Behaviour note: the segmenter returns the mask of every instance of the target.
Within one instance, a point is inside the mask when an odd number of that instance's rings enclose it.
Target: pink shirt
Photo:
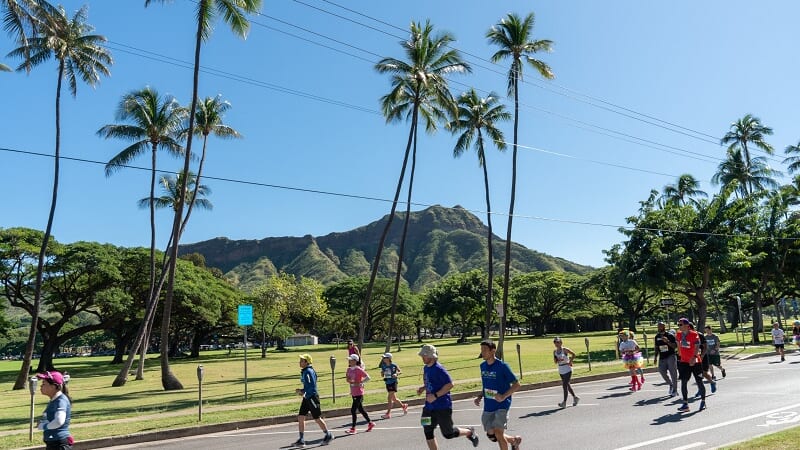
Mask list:
[[[364,396],[364,388],[363,383],[368,377],[366,371],[362,367],[355,365],[357,366],[348,367],[346,375],[347,379],[350,384],[350,388],[351,396]]]

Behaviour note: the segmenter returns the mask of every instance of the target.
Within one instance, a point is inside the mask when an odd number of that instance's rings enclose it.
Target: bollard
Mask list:
[[[29,379],[29,388],[31,397],[30,402],[30,413],[29,436],[29,441],[32,441],[34,424],[35,395],[37,387],[38,379],[37,377],[33,377]]]
[[[336,395],[335,392],[335,373],[336,359],[334,355],[331,355],[329,360],[332,374],[332,395],[333,403],[335,404]]]
[[[198,389],[198,421],[202,421],[202,385],[204,374],[204,369],[202,365],[198,365],[197,369]]]
[[[519,367],[520,375],[520,379],[524,378],[523,377],[523,374],[521,360],[521,348],[520,343],[516,343],[516,348],[518,356]]]

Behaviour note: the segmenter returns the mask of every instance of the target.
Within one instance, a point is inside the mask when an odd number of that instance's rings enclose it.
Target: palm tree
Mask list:
[[[387,123],[410,119],[411,124],[400,175],[390,213],[379,240],[363,305],[359,329],[359,346],[363,348],[365,328],[372,292],[380,263],[384,244],[394,217],[410,154],[413,146],[412,165],[409,181],[408,198],[403,232],[401,237],[388,337],[387,351],[391,340],[395,315],[406,233],[409,219],[416,155],[417,130],[420,115],[426,123],[426,131],[433,133],[437,128],[437,123],[447,118],[447,111],[455,111],[455,101],[449,90],[445,76],[449,74],[469,72],[470,68],[462,59],[458,51],[448,46],[455,39],[448,33],[434,34],[432,26],[428,20],[424,26],[419,23],[411,23],[409,39],[400,43],[407,59],[385,58],[376,64],[375,69],[378,73],[391,75],[392,90],[381,98],[381,107]]]
[[[28,37],[25,44],[13,50],[8,56],[24,59],[17,70],[25,70],[29,67],[37,66],[55,57],[58,64],[55,106],[55,130],[54,175],[51,204],[43,241],[40,251],[35,284],[33,308],[36,313],[32,320],[32,326],[23,361],[23,366],[15,384],[14,389],[22,389],[27,379],[41,297],[42,276],[46,249],[50,238],[57,201],[60,160],[60,106],[62,86],[65,76],[71,94],[75,97],[77,93],[77,80],[80,79],[92,86],[98,83],[101,75],[109,75],[109,67],[113,62],[110,53],[101,44],[107,40],[103,36],[90,34],[94,29],[86,22],[88,10],[84,5],[70,20],[62,6],[55,10],[55,14],[45,17],[38,17],[39,23],[38,34]]]
[[[699,189],[699,182],[690,174],[681,174],[675,184],[666,185],[663,190],[662,198],[665,203],[683,206],[687,204],[687,200],[696,206],[697,200],[693,197],[708,197],[707,193]]]
[[[11,68],[1,63],[0,64],[0,71],[9,72],[13,71],[12,70]]]
[[[493,252],[492,239],[493,235],[488,173],[484,148],[484,140],[483,133],[485,132],[498,149],[502,151],[506,149],[506,145],[502,131],[496,127],[499,122],[510,120],[511,116],[499,102],[498,96],[492,91],[486,98],[480,98],[474,87],[458,98],[458,116],[447,125],[453,133],[461,132],[453,151],[454,157],[458,157],[468,150],[474,141],[479,164],[483,171],[487,213],[488,237],[488,289],[487,293],[484,338],[488,337],[492,314],[494,308],[493,297]]]
[[[48,2],[44,0],[0,0],[0,11],[5,11],[3,18],[3,27],[20,47],[25,48],[23,52],[23,67],[26,72],[30,72],[32,65],[30,58],[31,48],[28,47],[28,38],[36,36],[41,28],[48,25],[49,17],[58,15],[58,10]],[[0,64],[0,70],[11,71],[8,67]]]
[[[735,192],[737,197],[744,198],[758,191],[777,188],[778,184],[773,177],[781,173],[770,168],[764,157],[756,157],[752,158],[748,166],[745,162],[741,148],[731,148],[727,150],[727,158],[719,164],[717,171],[712,178],[712,183],[716,185],[727,186],[731,181],[736,180],[738,184]]]
[[[790,145],[785,148],[785,153],[793,156],[789,156],[783,160],[783,164],[787,164],[788,165],[787,169],[790,174],[793,174],[800,169],[800,156],[796,156],[800,153],[800,142],[795,145]]]
[[[188,125],[188,130],[194,130],[196,112],[198,104],[198,90],[200,63],[200,54],[202,43],[208,39],[212,31],[212,23],[217,16],[221,16],[235,34],[244,38],[248,34],[250,23],[245,14],[258,12],[263,0],[198,0],[196,12],[197,25],[195,39],[192,93]],[[175,209],[167,268],[168,275],[167,290],[163,306],[161,336],[161,361],[162,385],[166,391],[184,388],[180,382],[171,371],[168,358],[168,343],[177,255],[181,234],[183,218],[183,210],[187,189],[183,188],[178,190],[181,197]],[[193,133],[188,133],[182,173],[188,173],[192,156]],[[114,386],[124,385],[127,374],[120,372],[113,383]],[[145,313],[145,322],[152,320],[154,308]],[[169,0],[145,0],[145,8],[154,1],[164,3]],[[141,336],[137,336],[137,340],[141,340]]]
[[[773,134],[773,130],[769,127],[763,125],[758,118],[747,113],[744,117],[731,124],[730,129],[720,140],[721,145],[728,145],[728,150],[738,148],[742,150],[745,168],[749,169],[752,158],[748,144],[751,144],[770,155],[774,153],[774,149],[770,144],[766,142],[765,137]],[[745,190],[751,192],[753,187],[749,184],[744,186]]]
[[[550,67],[544,62],[533,57],[536,53],[551,51],[553,42],[549,40],[534,39],[532,35],[535,19],[534,13],[530,12],[524,19],[515,14],[511,13],[488,31],[486,36],[490,43],[500,48],[492,56],[492,61],[497,62],[507,59],[511,59],[511,65],[508,74],[507,93],[514,96],[514,117],[511,190],[505,247],[504,277],[502,301],[503,313],[500,318],[500,333],[498,345],[498,354],[502,359],[506,319],[508,307],[508,293],[510,277],[512,230],[515,202],[517,167],[519,111],[519,84],[523,79],[523,70],[526,62],[531,66],[543,77],[547,79],[553,79],[554,75]]]
[[[163,194],[159,198],[154,196],[143,198],[138,201],[138,206],[143,209],[151,206],[157,209],[170,208],[174,211],[179,205],[181,195],[179,191],[181,186],[186,186],[187,191],[183,196],[187,202],[201,209],[209,210],[213,209],[213,205],[208,199],[204,198],[211,194],[211,189],[206,185],[197,185],[198,178],[193,172],[189,172],[186,178],[182,172],[176,175],[164,175],[159,178],[159,184],[162,188]]]
[[[127,123],[105,125],[96,134],[107,139],[116,138],[133,142],[110,160],[105,167],[106,176],[110,176],[150,149],[151,155],[150,198],[155,197],[157,158],[157,151],[160,149],[174,156],[181,156],[184,150],[177,139],[187,112],[173,96],[161,96],[155,89],[146,88],[128,93],[121,100],[116,111],[116,119]],[[155,206],[150,206],[150,284],[148,297],[146,303],[155,300],[153,296],[156,283],[156,262],[155,257],[156,243]],[[138,345],[142,349],[136,376],[137,380],[143,379],[143,366],[147,346]],[[132,347],[130,350],[134,355],[138,349]]]

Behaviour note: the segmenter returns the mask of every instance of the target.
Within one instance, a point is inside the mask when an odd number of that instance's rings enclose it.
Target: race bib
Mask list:
[[[390,369],[385,369],[383,373],[383,377],[387,379],[393,378],[392,377],[392,370]]]
[[[492,399],[492,401],[497,394],[497,391],[492,389],[486,388],[484,390],[484,397],[488,399]]]
[[[420,422],[423,427],[427,426],[431,426],[432,422],[432,420],[430,416],[422,416],[420,420]]]
[[[667,345],[660,345],[659,347],[659,351],[662,352],[667,352],[669,348]]]

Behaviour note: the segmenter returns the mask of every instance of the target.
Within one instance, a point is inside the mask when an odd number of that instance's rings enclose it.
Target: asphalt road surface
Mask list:
[[[581,400],[578,406],[557,407],[561,399],[561,387],[521,392],[514,396],[509,425],[509,433],[523,436],[522,449],[698,449],[715,448],[800,424],[800,399],[797,381],[800,374],[800,354],[790,353],[782,364],[777,356],[726,363],[727,377],[723,380],[718,370],[718,391],[707,398],[707,410],[698,411],[699,400],[690,400],[691,412],[679,413],[680,400],[667,397],[667,387],[656,372],[649,374],[641,391],[631,392],[624,377],[574,384],[574,389]],[[356,436],[343,433],[349,426],[349,418],[341,417],[326,420],[336,437],[328,448],[427,450],[420,424],[420,407],[411,407],[407,416],[398,415],[389,420],[380,419],[380,413],[372,413],[377,425],[373,432],[365,433],[366,423],[360,422]],[[244,430],[113,448],[152,448],[176,450],[219,449],[289,449],[297,437],[297,424],[292,424]],[[479,448],[500,448],[487,439],[480,425],[481,410],[473,405],[471,400],[454,402],[454,423],[461,426],[475,426],[481,438]],[[441,449],[472,449],[471,443],[464,438],[445,440],[437,430],[437,439]],[[306,424],[307,448],[320,446],[322,434],[314,422],[309,420]],[[697,391],[693,379],[689,385],[689,397]]]

